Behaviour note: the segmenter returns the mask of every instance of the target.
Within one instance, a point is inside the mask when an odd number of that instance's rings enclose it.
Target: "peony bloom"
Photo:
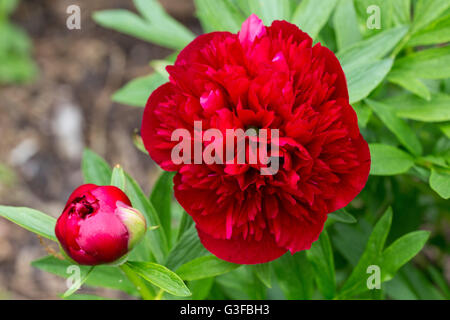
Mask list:
[[[77,188],[71,195],[62,214],[57,221],[55,231],[57,237],[66,254],[77,263],[84,265],[95,265],[115,262],[126,255],[142,238],[146,231],[146,220],[140,212],[132,207],[129,199],[121,190],[113,186],[97,186],[93,184],[86,184]]]
[[[166,67],[171,79],[152,93],[146,105],[141,130],[144,143],[151,157],[165,170],[177,172],[174,181],[175,197],[195,222],[201,242],[211,253],[227,261],[244,264],[264,263],[276,259],[288,251],[292,253],[308,249],[319,236],[329,213],[346,206],[363,188],[367,180],[370,167],[370,155],[367,143],[360,134],[355,113],[350,104],[345,76],[338,60],[332,52],[319,44],[312,46],[312,39],[296,26],[285,21],[275,21],[267,28],[257,16],[251,14],[237,34],[226,32],[214,32],[199,36],[180,52],[174,65]],[[273,175],[261,175],[257,165],[229,163],[213,164],[173,163],[170,152],[178,142],[171,139],[171,133],[181,127],[192,132],[192,140],[200,139],[193,131],[194,121],[202,121],[203,129],[216,128],[225,133],[225,129],[279,129],[279,171]]]

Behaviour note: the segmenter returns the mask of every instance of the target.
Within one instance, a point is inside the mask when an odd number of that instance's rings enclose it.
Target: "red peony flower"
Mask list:
[[[58,219],[55,230],[56,235],[62,247],[67,255],[76,262],[83,265],[95,265],[115,262],[127,254],[142,238],[146,231],[146,220],[140,212],[132,207],[129,199],[121,190],[113,186],[97,186],[93,184],[86,184],[77,188],[70,196],[62,214]]]
[[[174,65],[166,67],[171,80],[153,92],[146,105],[141,130],[144,143],[150,155],[164,170],[177,171],[174,181],[175,197],[195,222],[201,242],[211,252],[219,258],[235,263],[248,264],[264,263],[275,259],[288,251],[292,253],[307,249],[317,240],[329,213],[345,206],[361,191],[367,180],[370,167],[370,156],[368,145],[359,132],[356,115],[350,104],[345,76],[338,60],[330,50],[318,44],[312,46],[312,39],[297,27],[285,21],[274,21],[270,27],[265,27],[257,16],[251,15],[243,24],[239,33],[215,32],[199,36],[180,52]],[[257,165],[243,164],[177,164],[172,161],[171,152],[178,142],[171,139],[172,131],[182,128],[192,133],[193,140],[200,139],[193,131],[195,121],[201,121],[203,129],[216,128],[225,134],[225,129],[279,129],[280,169],[275,175],[261,175]]]

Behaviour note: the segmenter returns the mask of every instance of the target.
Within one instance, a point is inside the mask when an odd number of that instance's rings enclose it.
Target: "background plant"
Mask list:
[[[30,40],[26,33],[19,27],[10,22],[9,17],[13,12],[19,3],[19,0],[0,0],[0,34],[2,37],[2,41],[0,41],[0,83],[21,83],[26,82],[32,79],[36,72],[36,67],[30,56],[31,44]]]
[[[280,299],[341,298],[448,299],[450,290],[444,276],[443,264],[449,250],[448,235],[450,183],[450,108],[450,51],[446,44],[449,40],[450,2],[443,0],[419,1],[347,0],[298,1],[282,0],[196,0],[197,15],[205,32],[220,30],[236,32],[249,13],[257,13],[267,26],[273,19],[284,19],[296,24],[315,39],[335,51],[342,64],[347,77],[351,102],[358,115],[360,129],[370,145],[372,160],[371,176],[364,191],[346,208],[330,215],[325,231],[309,251],[285,256],[271,263],[253,266],[240,266],[222,261],[209,254],[200,243],[190,218],[172,199],[171,173],[163,173],[148,197],[133,179],[120,168],[112,168],[89,149],[84,154],[82,165],[86,183],[114,184],[123,188],[136,208],[145,213],[150,225],[160,227],[147,233],[148,238],[132,254],[126,277],[118,268],[105,266],[95,268],[85,279],[87,285],[108,287],[146,298],[173,298],[191,293],[193,299],[218,298],[241,299],[275,298]],[[155,0],[134,0],[138,14],[124,10],[109,10],[97,12],[93,18],[101,25],[174,50],[174,54],[163,60],[151,61],[154,73],[130,82],[113,95],[113,101],[143,107],[151,91],[168,80],[164,66],[173,62],[176,54],[196,36],[169,16]],[[53,241],[54,219],[31,209],[0,207],[0,214]],[[65,277],[68,263],[50,256],[34,262],[34,266]],[[367,290],[368,265],[380,265],[383,283],[381,290]],[[368,29],[366,8],[374,3],[381,9],[381,29]],[[427,250],[433,254],[419,253],[428,239]],[[428,225],[433,234],[417,229]],[[136,290],[146,279],[145,292]],[[135,145],[140,146],[139,136],[135,136]],[[188,293],[179,278],[187,283]],[[81,268],[86,275],[90,268]],[[415,263],[408,262],[416,255]]]

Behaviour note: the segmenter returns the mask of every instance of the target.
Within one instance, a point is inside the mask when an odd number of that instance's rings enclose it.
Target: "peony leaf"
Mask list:
[[[421,155],[422,151],[422,147],[415,133],[409,126],[405,121],[397,117],[395,113],[395,108],[391,106],[372,100],[366,98],[366,102],[386,126],[408,150],[412,153],[417,156]]]
[[[174,175],[172,172],[163,171],[160,176],[156,182],[153,188],[150,198],[151,203],[153,204],[158,215],[162,227],[165,232],[169,247],[170,247],[171,231],[171,209],[173,190],[172,192],[173,186],[172,182]]]
[[[237,8],[233,6],[232,1],[226,1],[194,0],[196,8],[196,13],[205,32],[224,31],[236,32],[240,30],[241,24],[244,22],[245,18]]]
[[[167,36],[172,41],[180,44],[180,49],[193,40],[195,36],[190,30],[166,13],[160,3],[156,0],[133,0],[134,4],[139,12],[152,27],[160,32],[160,38]]]
[[[344,65],[343,69],[347,78],[350,103],[354,103],[363,99],[369,95],[383,80],[389,72],[392,66],[393,60],[391,59],[385,59],[369,63],[363,66],[352,64],[348,67]]]
[[[208,252],[201,243],[198,236],[197,231],[194,225],[191,225],[182,235],[177,243],[171,250],[167,257],[165,265],[170,268],[175,270],[183,264],[196,258],[208,254]]]
[[[303,31],[307,33],[314,39],[316,38],[322,28],[327,22],[337,3],[337,0],[325,0],[321,1],[311,0],[302,0],[294,12],[291,22],[295,24]]]
[[[450,15],[446,15],[441,18],[435,21],[426,28],[414,34],[411,38],[407,44],[408,46],[431,45],[436,44],[445,43],[450,41]]]
[[[267,26],[271,25],[274,20],[285,20],[289,21],[291,16],[290,4],[290,0],[247,0],[248,2],[249,12],[257,15],[263,22]]]
[[[397,116],[403,118],[426,122],[433,122],[450,121],[450,108],[448,107],[450,104],[450,95],[441,93],[432,94],[430,101],[425,101],[413,95],[408,95],[408,94],[396,96],[382,101],[382,102],[395,108]]]
[[[439,171],[435,169],[431,169],[431,174],[429,179],[429,183],[432,189],[438,193],[441,198],[445,199],[449,199],[450,197],[450,173],[448,172],[443,171]]]
[[[136,78],[129,82],[124,86],[113,94],[112,99],[113,101],[131,106],[144,107],[151,93],[158,87],[168,81],[168,78],[164,76],[159,73],[154,73],[147,76]]]
[[[175,273],[163,266],[155,263],[147,262],[143,262],[129,261],[125,263],[125,267],[126,266],[146,280],[156,286],[173,295],[184,297],[192,295],[190,291],[186,286],[182,279]]]
[[[253,265],[253,269],[255,273],[258,278],[266,287],[270,288],[272,287],[271,280],[271,275],[272,271],[271,264],[269,263],[263,263],[259,264]]]
[[[371,157],[371,164],[370,175],[379,175],[386,176],[399,174],[407,172],[414,164],[414,159],[407,153],[399,149],[392,146],[388,145],[373,143],[374,144],[369,144],[369,146]]]
[[[333,253],[329,237],[325,229],[321,234],[318,240],[312,244],[311,249],[307,251],[307,257],[313,267],[315,275],[315,279],[320,292],[321,292],[326,299],[332,299],[335,295],[336,290],[336,286],[334,266]]]
[[[416,231],[407,234],[397,239],[387,248],[383,251],[381,262],[381,281],[386,281],[391,280],[399,268],[401,267],[421,251],[429,237],[429,231]]]
[[[348,212],[348,211],[343,208],[328,214],[328,218],[330,218],[336,221],[345,223],[350,224],[356,223],[357,221],[355,217],[349,213]]]
[[[392,70],[396,72],[400,72],[409,75],[410,77],[428,79],[445,79],[450,77],[450,46],[441,47],[428,49],[419,51],[396,60]]]
[[[83,153],[82,164],[82,169],[85,183],[91,183],[99,185],[109,185],[110,183],[112,171],[110,167],[106,161],[93,151],[89,149],[85,149]]]
[[[168,242],[160,221],[155,209],[148,198],[134,179],[125,172],[126,183],[124,191],[130,199],[132,205],[142,213],[146,217],[148,226],[161,226],[160,228],[157,228],[146,233],[146,239],[137,247],[144,245],[148,245],[157,262],[162,263],[165,259],[168,253]]]
[[[184,28],[174,28],[172,23],[171,27],[167,27],[167,23],[161,23],[161,19],[157,19],[156,23],[151,23],[138,15],[130,11],[122,9],[114,9],[95,12],[93,15],[93,19],[101,26],[115,30],[137,38],[143,40],[173,49],[180,49],[186,46],[194,37],[191,33]]]
[[[29,208],[23,207],[0,206],[0,216],[5,218],[30,231],[48,239],[55,241],[57,241],[56,237],[54,232],[56,223],[56,219],[37,210]]]
[[[408,30],[408,26],[401,26],[399,27],[390,29],[381,32],[367,39],[358,42],[347,48],[338,52],[337,56],[342,65],[348,67],[354,64],[362,65],[384,57],[389,53],[406,34]]]
[[[126,185],[126,179],[124,171],[120,165],[116,165],[113,169],[112,175],[111,178],[111,185],[116,187],[122,190],[124,190]]]
[[[94,269],[94,266],[91,266],[88,270],[83,276],[80,281],[77,282],[70,287],[61,297],[64,299],[66,299],[73,295],[76,291],[78,291],[81,287],[87,280],[90,275]]]
[[[213,277],[209,277],[211,278],[206,278],[199,280],[193,281],[189,281],[188,286],[190,290],[192,293],[192,300],[205,300],[209,298],[210,294],[211,291],[215,282],[215,278]]]
[[[418,0],[416,5],[414,9],[414,16],[412,28],[413,33],[419,31],[427,26],[436,19],[446,10],[450,7],[450,2],[447,0],[435,0],[431,1],[427,0]]]
[[[133,284],[122,274],[118,268],[104,265],[106,266],[96,266],[89,276],[86,280],[85,284],[92,287],[102,287],[111,289],[120,290],[129,294],[134,295],[138,294]],[[51,273],[64,278],[68,278],[74,274],[68,268],[75,265],[73,263],[66,260],[60,260],[52,256],[46,256],[48,257],[41,258],[32,262],[32,266],[44,271]],[[79,266],[81,275],[86,274],[90,268],[89,266]]]
[[[361,40],[361,35],[358,24],[357,17],[354,5],[353,0],[339,0],[333,17],[333,23],[336,35],[336,39],[337,45],[339,51],[344,49]]]
[[[426,100],[431,100],[431,95],[430,91],[428,88],[420,79],[413,77],[409,74],[404,72],[398,71],[391,71],[386,79],[389,81],[400,86],[409,91]]]
[[[197,280],[216,276],[224,274],[241,266],[240,265],[228,262],[220,259],[212,255],[208,255],[197,258],[186,263],[176,269],[176,273],[184,280]]]
[[[392,220],[392,209],[388,208],[384,214],[376,224],[370,236],[365,249],[357,264],[348,278],[343,285],[340,293],[340,297],[353,297],[358,294],[367,290],[366,282],[367,278],[367,268],[372,265],[380,265],[384,245],[389,232]]]
[[[287,299],[292,300],[303,299],[311,299],[314,291],[314,272],[310,263],[306,257],[306,254],[304,251],[298,252],[293,255],[287,253],[278,259],[272,262],[273,269],[277,279],[277,283]]]

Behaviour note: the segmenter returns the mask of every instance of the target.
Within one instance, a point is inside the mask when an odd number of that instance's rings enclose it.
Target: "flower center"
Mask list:
[[[89,215],[96,212],[97,211],[99,207],[98,200],[94,198],[95,199],[89,199],[85,196],[83,196],[75,199],[72,203],[72,213],[75,213],[79,215],[83,219]]]

